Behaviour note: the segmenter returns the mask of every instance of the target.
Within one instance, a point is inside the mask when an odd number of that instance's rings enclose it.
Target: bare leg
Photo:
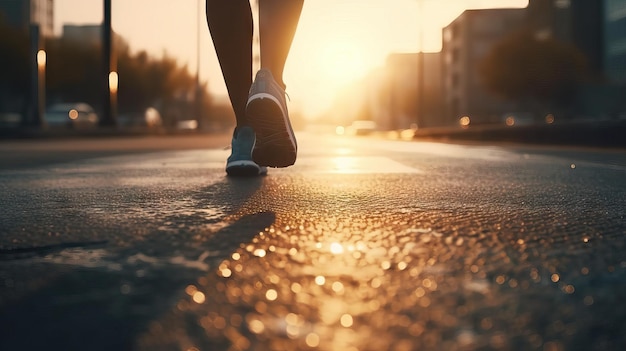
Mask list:
[[[304,0],[259,0],[259,16],[261,67],[269,70],[280,85],[285,88],[283,80],[283,71],[288,54],[290,49],[300,16],[302,9]]]
[[[242,126],[247,124],[245,112],[249,89],[252,83],[252,50],[253,20],[249,0],[206,0],[207,21],[232,105],[236,116],[238,126]]]

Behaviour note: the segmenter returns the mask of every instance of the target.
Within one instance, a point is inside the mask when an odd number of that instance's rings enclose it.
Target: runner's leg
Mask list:
[[[304,0],[259,0],[259,16],[261,67],[269,70],[280,85],[285,88],[283,80],[283,71],[288,54],[290,49],[300,16],[302,9]]]
[[[253,20],[249,0],[206,0],[206,16],[214,45],[237,121],[237,126],[247,125],[246,114],[246,106],[249,89],[252,83],[252,50]],[[283,1],[283,3],[289,3],[290,1]]]

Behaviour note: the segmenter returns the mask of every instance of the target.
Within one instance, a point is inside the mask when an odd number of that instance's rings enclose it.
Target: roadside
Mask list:
[[[413,139],[420,140],[455,141],[490,142],[505,142],[525,144],[575,146],[619,148],[626,148],[626,120],[606,120],[604,121],[584,121],[555,124],[530,125],[518,126],[472,126],[466,129],[458,128],[437,128],[418,130],[414,132]]]
[[[38,138],[33,137],[5,140],[0,141],[0,162],[1,168],[23,168],[67,162],[95,157],[102,157],[132,153],[143,153],[170,150],[186,150],[220,148],[226,148],[230,143],[231,134],[227,133],[206,134],[200,133],[174,134],[140,134],[106,133],[100,134],[48,135]]]
[[[0,129],[0,168],[26,168],[38,165],[66,162],[93,157],[101,157],[127,153],[140,153],[167,150],[181,150],[219,148],[228,147],[231,137],[230,132],[211,133],[198,131],[177,131],[171,132],[160,129],[137,128],[133,129],[98,128],[85,130]],[[604,121],[584,121],[538,125],[508,126],[471,126],[467,128],[432,128],[417,130],[394,131],[381,134],[388,138],[408,140],[425,141],[486,143],[509,143],[526,145],[609,148],[626,149],[626,120],[606,120]]]

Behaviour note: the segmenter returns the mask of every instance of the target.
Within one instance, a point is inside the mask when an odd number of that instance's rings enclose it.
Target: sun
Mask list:
[[[339,42],[335,42],[323,48],[319,60],[319,72],[324,76],[332,80],[336,84],[349,83],[361,77],[368,70],[364,63],[360,48],[356,45],[352,43]]]

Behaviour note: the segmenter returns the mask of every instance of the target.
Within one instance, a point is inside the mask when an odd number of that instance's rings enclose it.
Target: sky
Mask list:
[[[330,107],[336,93],[353,82],[363,77],[373,69],[383,66],[388,55],[397,52],[417,52],[421,48],[428,53],[441,50],[441,30],[466,9],[501,7],[526,7],[529,0],[306,0],[294,42],[286,65],[284,78],[291,101],[290,109],[311,118],[323,113]],[[134,52],[145,50],[158,58],[165,54],[176,58],[180,64],[187,64],[191,71],[195,73],[200,59],[200,75],[202,80],[207,82],[211,93],[218,97],[226,97],[226,91],[206,23],[203,0],[112,0],[112,24],[114,31],[126,39]],[[61,34],[63,24],[99,24],[103,20],[103,0],[55,0],[55,33]],[[423,30],[423,43],[420,43],[419,30]]]

